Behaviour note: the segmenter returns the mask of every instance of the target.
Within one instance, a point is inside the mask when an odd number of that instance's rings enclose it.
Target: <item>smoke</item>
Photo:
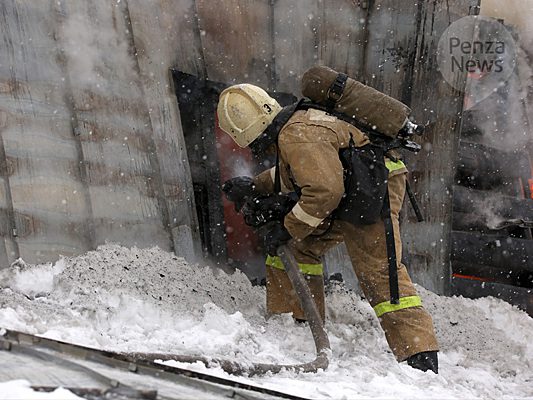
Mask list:
[[[512,35],[515,41],[516,64],[514,72],[507,81],[500,81],[497,91],[484,84],[484,79],[470,79],[467,94],[467,108],[472,106],[475,111],[473,117],[476,125],[483,134],[480,140],[484,144],[514,154],[523,154],[529,151],[528,147],[533,143],[533,133],[531,125],[533,118],[533,70],[530,65],[533,54],[533,0],[509,0],[505,2],[490,0],[482,0],[481,15],[504,20],[505,25]],[[494,28],[492,26],[487,32],[481,33],[480,39],[490,40]]]
[[[507,0],[503,2],[499,0],[481,0],[481,14],[487,16],[504,20],[505,25],[513,32],[517,42],[517,55],[516,72],[506,84],[506,98],[498,102],[488,103],[490,108],[486,108],[487,104],[483,105],[485,114],[490,116],[503,115],[507,118],[507,125],[504,129],[498,128],[494,129],[494,121],[488,117],[486,123],[483,127],[488,140],[487,144],[506,150],[514,151],[519,150],[524,150],[528,142],[533,142],[533,134],[532,127],[527,125],[533,121],[533,98],[532,94],[533,86],[533,70],[531,66],[531,60],[533,56],[533,0]]]
[[[253,176],[255,175],[254,171],[254,167],[251,162],[242,159],[238,159],[237,162],[232,165],[232,172],[233,176]]]
[[[507,0],[503,1],[499,0],[481,0],[481,14],[487,16],[497,18],[504,19],[505,23],[516,27],[519,31],[522,38],[524,39],[526,47],[530,49],[533,42],[533,0]]]
[[[498,214],[496,210],[498,209],[499,203],[498,199],[495,197],[487,197],[482,203],[478,205],[480,214],[483,217],[485,226],[491,229],[496,229],[500,224],[506,220],[505,218]]]
[[[533,120],[533,70],[530,63],[533,58],[533,0],[481,0],[481,15],[502,20],[515,40],[516,54],[516,66],[514,72],[507,81],[501,82],[497,90],[483,88],[483,79],[478,80],[474,79],[469,80],[469,88],[466,99],[466,108],[472,105],[474,125],[483,133],[479,138],[464,137],[465,140],[472,140],[515,156],[513,165],[501,164],[502,171],[511,168],[513,173],[522,168],[522,175],[527,176],[530,172],[521,160],[526,153],[533,160],[530,146],[533,142],[533,130],[531,124]],[[520,217],[513,210],[502,210],[501,198],[495,194],[499,189],[495,188],[487,193],[483,200],[478,199],[473,205],[472,223],[480,222],[479,216],[487,228],[496,229],[507,219]],[[505,183],[503,193],[510,195],[519,182],[510,179]],[[495,158],[494,163],[502,163],[502,160]],[[488,40],[491,36],[484,32]],[[469,220],[462,223],[468,224]]]
[[[96,7],[90,4],[92,2],[68,2],[64,1],[58,5],[63,9],[62,14],[66,16],[60,29],[59,36],[62,46],[62,50],[66,60],[73,85],[83,88],[89,88],[94,91],[100,91],[108,90],[109,85],[127,87],[129,82],[136,77],[134,59],[131,54],[131,28],[126,22],[124,4],[120,2],[99,3]]]
[[[481,142],[491,147],[504,151],[516,154],[527,150],[527,145],[533,138],[530,126],[528,126],[528,120],[530,120],[528,102],[528,88],[531,87],[533,73],[521,51],[518,51],[516,71],[506,82],[500,82],[500,86],[497,91],[491,92],[487,98],[484,94],[488,89],[482,87],[483,83],[471,83],[468,95],[475,100],[477,93],[481,93],[479,102],[472,107],[477,111],[474,117],[476,127],[482,132]]]

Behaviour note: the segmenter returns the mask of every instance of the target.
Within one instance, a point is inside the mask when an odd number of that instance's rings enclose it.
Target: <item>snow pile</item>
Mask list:
[[[98,306],[100,293],[112,293],[119,296],[129,296],[163,309],[179,313],[197,311],[205,304],[212,302],[231,313],[252,308],[263,300],[261,294],[253,290],[244,274],[227,275],[218,269],[189,265],[184,259],[156,248],[143,250],[135,249],[130,250],[116,245],[108,245],[95,252],[66,260],[68,265],[61,272],[58,288],[52,296],[58,299],[65,297],[80,304],[90,304]],[[51,267],[54,272],[58,267]]]
[[[83,398],[77,396],[65,389],[59,388],[51,392],[39,392],[33,391],[29,382],[24,380],[14,380],[16,381],[0,382],[0,400],[4,399],[9,400],[75,400],[79,399],[83,400]]]
[[[79,257],[64,259],[53,265],[27,266],[19,261],[9,276],[3,278],[10,285],[0,293],[0,321],[8,319],[11,328],[38,334],[45,332],[47,337],[99,347],[113,346],[119,341],[121,350],[154,350],[167,351],[195,349],[199,352],[219,348],[229,341],[227,336],[245,332],[247,323],[242,316],[241,311],[261,318],[264,313],[264,291],[252,286],[244,274],[240,273],[229,275],[220,270],[188,264],[184,259],[158,249],[128,249],[115,245],[107,245]],[[100,334],[92,336],[83,334],[87,323]],[[214,340],[204,343],[206,333],[213,335]],[[137,340],[144,343],[140,348]]]
[[[0,275],[2,286],[11,287],[16,291],[32,298],[43,296],[49,294],[54,288],[57,275],[62,272],[64,268],[64,263],[62,259],[53,265],[48,264],[35,266],[26,264],[23,260],[19,259],[11,265],[11,271],[7,270],[2,270]]]
[[[231,275],[208,267],[187,264],[183,259],[157,249],[128,249],[114,245],[107,245],[80,257],[64,259],[54,265],[29,266],[19,262],[17,267],[3,273],[4,289],[0,290],[0,326],[84,345],[118,351],[149,351],[231,358],[244,363],[255,362],[291,363],[314,359],[314,345],[308,327],[294,322],[288,314],[265,319],[264,288],[252,286],[243,273],[237,272]],[[267,387],[309,398],[336,398],[461,399],[468,398],[499,399],[533,399],[533,344],[529,337],[533,329],[533,320],[524,313],[502,301],[494,299],[473,300],[441,297],[420,288],[424,304],[433,316],[440,345],[440,374],[424,373],[396,362],[388,347],[371,307],[355,293],[338,284],[330,288],[327,299],[327,329],[333,350],[331,367],[316,374],[296,374],[288,372],[263,377],[237,378],[242,381],[259,383]],[[203,365],[178,364],[182,367],[207,371]],[[227,377],[221,369],[209,369],[209,373]]]

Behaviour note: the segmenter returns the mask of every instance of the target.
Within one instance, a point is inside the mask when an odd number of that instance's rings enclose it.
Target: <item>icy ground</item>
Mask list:
[[[88,346],[119,351],[145,351],[205,355],[246,362],[292,363],[310,361],[315,357],[312,338],[307,326],[295,324],[290,316],[286,315],[265,319],[265,288],[252,287],[243,273],[226,274],[208,267],[187,264],[183,259],[157,249],[128,249],[113,245],[107,245],[79,257],[64,259],[53,265],[27,265],[21,263],[3,271],[0,277],[0,327],[21,331]],[[420,287],[424,304],[433,316],[440,344],[440,374],[424,373],[397,362],[388,349],[383,334],[369,305],[355,293],[336,286],[330,290],[327,300],[327,329],[333,350],[332,361],[328,369],[315,374],[297,374],[288,372],[261,377],[232,378],[305,397],[320,399],[366,399],[370,398],[423,399],[533,399],[533,319],[505,302],[491,298],[476,300],[440,297]],[[229,378],[221,369],[208,369],[201,365],[178,365]],[[15,381],[4,388],[27,387],[27,383]]]

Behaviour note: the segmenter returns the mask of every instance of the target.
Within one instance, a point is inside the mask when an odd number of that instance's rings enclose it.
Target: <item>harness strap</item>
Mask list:
[[[346,84],[348,77],[349,76],[343,73],[339,73],[336,77],[334,82],[331,85],[328,90],[327,97],[327,106],[332,109],[334,108],[336,104],[341,98],[343,94]]]
[[[279,149],[277,145],[277,140],[276,143],[276,161],[275,166],[274,187],[274,193],[277,194],[281,193],[281,181],[280,172],[279,153]]]
[[[399,289],[397,265],[397,258],[395,244],[394,232],[391,213],[389,194],[388,188],[387,186],[382,211],[382,218],[384,222],[387,254],[388,261],[390,301],[391,304],[399,304]]]
[[[422,213],[417,200],[413,192],[410,184],[408,180],[406,182],[406,191],[408,195],[411,204],[415,213],[418,222],[424,222],[424,217]]]

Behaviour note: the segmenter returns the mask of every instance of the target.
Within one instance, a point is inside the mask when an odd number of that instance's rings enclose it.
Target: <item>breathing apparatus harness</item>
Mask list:
[[[278,137],[282,128],[297,110],[317,109],[353,125],[368,136],[371,143],[360,148],[356,147],[352,136],[347,148],[340,150],[339,154],[344,170],[345,195],[331,218],[347,221],[356,224],[372,224],[382,218],[385,228],[387,254],[389,269],[390,304],[399,304],[399,293],[397,269],[397,260],[387,181],[388,171],[384,162],[385,155],[395,163],[399,159],[390,154],[391,150],[401,148],[418,154],[422,147],[410,139],[414,136],[424,134],[424,127],[407,120],[403,127],[394,138],[380,133],[344,113],[335,111],[335,105],[342,98],[348,75],[339,73],[329,89],[327,104],[318,104],[306,99],[301,100],[282,109],[267,128],[250,146],[255,157],[261,155],[273,144],[277,144]],[[258,227],[272,220],[282,220],[297,202],[301,192],[299,188],[289,196],[281,195],[281,184],[279,162],[279,150],[277,150],[274,183],[274,196],[278,196],[278,200],[265,201],[270,195],[257,196],[243,208],[243,213],[248,215],[248,221],[253,222],[252,226]],[[406,190],[418,220],[424,220],[408,182]],[[377,202],[382,204],[381,210],[375,206]],[[278,207],[271,207],[274,202]]]

